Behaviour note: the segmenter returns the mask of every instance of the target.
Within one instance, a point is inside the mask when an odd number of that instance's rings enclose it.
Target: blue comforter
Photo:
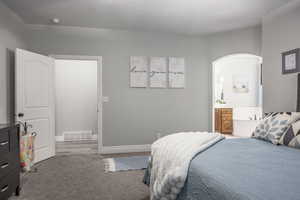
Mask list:
[[[195,157],[190,164],[188,176],[184,187],[176,200],[269,200],[300,200],[300,150],[291,148],[284,146],[278,146],[262,141],[255,139],[226,139],[209,148]]]

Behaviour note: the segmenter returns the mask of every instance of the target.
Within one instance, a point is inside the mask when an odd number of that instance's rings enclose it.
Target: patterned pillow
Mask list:
[[[263,120],[256,128],[252,135],[253,138],[261,139],[267,141],[268,141],[274,144],[279,144],[279,141],[281,137],[286,131],[290,124],[300,119],[300,112],[274,112],[272,113],[268,113]]]
[[[291,124],[287,130],[281,138],[279,142],[281,144],[292,147],[296,148],[300,148],[300,121],[298,121],[296,122]]]

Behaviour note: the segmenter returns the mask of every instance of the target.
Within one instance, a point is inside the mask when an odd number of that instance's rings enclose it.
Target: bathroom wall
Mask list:
[[[61,135],[65,132],[88,132],[97,133],[97,61],[81,60],[55,60],[55,81],[56,99],[55,103],[56,127],[56,135]]]
[[[229,56],[231,57],[226,57],[219,60],[214,63],[215,77],[215,100],[220,99],[221,90],[223,89],[224,98],[227,107],[256,107],[260,106],[260,98],[261,98],[259,90],[260,90],[260,66],[261,64],[259,59],[254,57],[244,56]],[[238,86],[243,83],[246,85],[245,91],[241,91],[238,89],[234,88],[234,84]]]

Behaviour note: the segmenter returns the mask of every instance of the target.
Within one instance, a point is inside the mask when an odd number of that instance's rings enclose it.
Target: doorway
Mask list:
[[[233,54],[220,58],[213,62],[212,79],[212,130],[226,134],[230,134],[241,137],[249,137],[256,126],[262,117],[262,83],[261,78],[262,58],[258,56],[250,54]]]
[[[55,119],[55,60],[67,60],[92,61],[96,62],[97,67],[96,74],[96,97],[95,97],[97,104],[94,109],[96,113],[96,127],[94,133],[92,128],[92,135],[98,135],[97,136],[95,151],[101,153],[102,151],[102,57],[86,56],[47,56],[21,49],[16,49],[15,84],[15,121],[19,122],[23,124],[27,123],[27,133],[24,128],[20,130],[25,134],[37,133],[34,142],[34,163],[42,161],[55,156],[56,152],[55,144],[56,140],[65,139],[60,135],[56,134],[56,128],[55,124],[59,121]],[[82,84],[77,89],[79,95],[82,88]],[[71,103],[78,99],[78,95],[69,102]],[[66,73],[65,76],[67,77],[72,73]],[[78,115],[86,115],[82,113]]]
[[[56,154],[66,154],[89,153],[98,153],[102,145],[102,130],[101,126],[102,116],[102,108],[101,99],[102,95],[101,88],[101,57],[69,56],[53,56],[55,60],[54,80],[55,86],[55,126]]]

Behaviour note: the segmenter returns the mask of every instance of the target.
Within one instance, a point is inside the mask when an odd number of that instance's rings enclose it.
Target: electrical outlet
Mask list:
[[[102,98],[102,102],[107,103],[105,102],[109,102],[109,97],[107,96],[103,96]]]

